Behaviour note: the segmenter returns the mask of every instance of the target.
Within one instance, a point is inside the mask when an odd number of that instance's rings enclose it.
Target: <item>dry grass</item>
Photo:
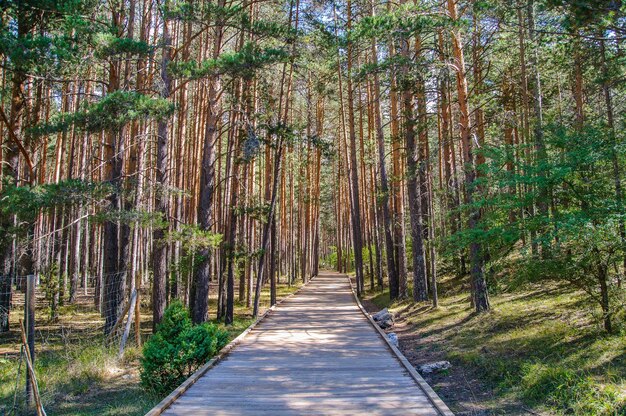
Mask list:
[[[61,308],[58,322],[51,322],[44,307],[38,309],[36,319],[36,371],[43,402],[48,414],[63,415],[143,415],[162,398],[148,395],[140,386],[138,369],[140,350],[132,346],[126,349],[123,358],[117,359],[117,344],[106,347],[102,333],[102,320],[91,304],[91,297],[82,297],[77,305],[69,305]],[[11,332],[0,335],[0,414],[12,414],[18,369],[19,343],[18,321],[23,314],[23,310],[16,309],[11,312]],[[237,302],[235,310],[235,323],[226,328],[232,340],[253,322],[250,310],[242,303]],[[151,314],[144,303],[142,311],[142,339],[146,339],[151,332]],[[24,367],[21,366],[21,378],[17,387],[19,407],[14,414],[26,414],[23,404]],[[278,299],[283,298],[299,288],[300,284],[289,286],[281,283],[277,289]],[[269,291],[266,287],[262,292],[261,311],[269,308]],[[216,299],[210,298],[210,314],[215,316]]]

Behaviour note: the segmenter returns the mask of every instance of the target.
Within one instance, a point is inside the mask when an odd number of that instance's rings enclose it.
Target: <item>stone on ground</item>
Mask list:
[[[390,313],[387,308],[386,308],[372,315],[373,320],[377,323],[380,328],[385,329],[392,327],[394,324],[393,314]]]
[[[420,365],[418,369],[420,373],[425,374],[437,373],[451,368],[451,363],[448,361],[438,361],[436,362]]]

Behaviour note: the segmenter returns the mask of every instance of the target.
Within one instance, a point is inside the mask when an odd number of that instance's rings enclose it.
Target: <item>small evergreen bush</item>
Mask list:
[[[174,301],[167,308],[155,334],[144,345],[141,361],[141,383],[147,390],[159,395],[167,394],[179,385],[228,343],[228,333],[220,329],[215,325],[207,323],[196,325],[192,324],[189,313],[180,301]]]

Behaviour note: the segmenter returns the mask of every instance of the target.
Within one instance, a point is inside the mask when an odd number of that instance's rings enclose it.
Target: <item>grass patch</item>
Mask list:
[[[390,296],[388,290],[382,292],[374,290],[375,291],[367,291],[364,293],[364,297],[374,304],[380,309],[382,309],[389,306],[390,302]]]
[[[463,366],[476,374],[502,399],[516,399],[550,414],[567,414],[591,416],[626,415],[626,336],[622,334],[608,335],[602,330],[600,322],[594,318],[595,305],[588,302],[585,294],[557,285],[530,286],[511,293],[496,294],[491,297],[493,312],[476,316],[470,308],[467,294],[451,294],[440,298],[440,307],[436,309],[406,301],[389,304],[387,294],[372,293],[365,296],[379,307],[388,307],[409,325],[411,335],[417,336],[428,348],[439,349],[455,366]]]
[[[117,345],[106,347],[101,333],[91,330],[101,324],[101,319],[92,306],[90,297],[83,304],[62,306],[59,311],[60,315],[58,323],[49,322],[47,312],[43,309],[37,311],[35,368],[44,407],[49,415],[103,415],[108,416],[143,415],[162,399],[146,392],[140,385],[138,369],[141,350],[135,347],[127,347],[121,360],[117,356]],[[17,320],[23,315],[23,311],[15,310],[11,314],[11,333],[0,335],[0,415],[24,415],[33,413],[26,411],[24,393],[24,364],[22,363],[20,380],[17,387],[17,409],[13,412],[14,398],[18,368],[19,345],[17,327]],[[228,331],[229,340],[233,339],[254,322],[251,311],[243,301],[235,304],[235,317],[233,325],[227,326],[217,322],[224,329]],[[277,299],[284,298],[298,289],[302,283],[292,285],[278,284],[277,289]],[[145,340],[151,332],[151,312],[146,309],[142,314],[142,335]],[[261,313],[269,307],[269,284],[262,292],[260,303]],[[216,299],[210,300],[210,315],[215,317]]]
[[[594,378],[566,368],[550,366],[540,363],[534,364],[523,364],[521,371],[521,390],[524,397],[529,403],[543,405],[544,403],[554,408],[570,414],[607,416],[611,415],[624,414],[626,410],[623,394],[616,385],[599,385]]]
[[[122,359],[117,360],[117,347],[106,347],[102,337],[94,337],[88,342],[67,344],[61,348],[56,345],[37,345],[35,365],[36,374],[42,401],[48,414],[61,415],[143,415],[161,399],[150,395],[140,389],[137,369],[139,352],[138,348],[128,348]],[[0,359],[0,414],[8,414],[12,412],[16,388],[16,378],[19,365],[16,358],[8,359]],[[27,412],[24,393],[24,363],[22,363],[20,380],[17,386],[17,403],[15,414],[32,414]]]

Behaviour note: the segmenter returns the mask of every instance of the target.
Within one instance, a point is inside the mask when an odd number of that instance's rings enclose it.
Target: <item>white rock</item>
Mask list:
[[[390,333],[388,333],[387,336],[389,340],[394,346],[399,347],[399,343],[398,339],[397,334],[396,334],[392,332]]]
[[[377,322],[381,320],[388,315],[390,315],[390,314],[387,308],[384,308],[384,309],[372,315],[372,318]]]
[[[389,312],[387,308],[386,308],[372,315],[372,319],[383,329],[391,328],[394,324],[393,314]]]
[[[423,374],[429,374],[438,372],[446,370],[452,367],[449,361],[437,361],[439,362],[435,362],[422,365],[418,368],[419,372]]]

